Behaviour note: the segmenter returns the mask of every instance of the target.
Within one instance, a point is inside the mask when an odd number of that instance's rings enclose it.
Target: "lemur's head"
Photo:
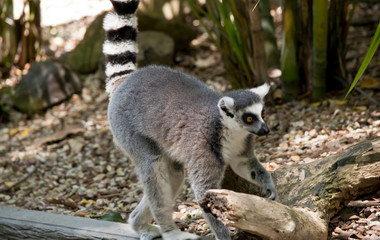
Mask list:
[[[261,136],[269,133],[269,129],[263,119],[265,113],[263,97],[268,93],[270,86],[266,83],[258,87],[247,90],[239,90],[230,92],[220,99],[218,103],[218,107],[224,123],[228,128],[239,128],[244,129],[251,133]]]

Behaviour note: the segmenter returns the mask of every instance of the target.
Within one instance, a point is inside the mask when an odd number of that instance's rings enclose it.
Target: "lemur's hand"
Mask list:
[[[265,197],[266,197],[272,200],[277,201],[278,199],[277,190],[276,192],[275,186],[271,178],[269,179],[265,179],[268,181],[263,181],[262,192],[262,196]]]

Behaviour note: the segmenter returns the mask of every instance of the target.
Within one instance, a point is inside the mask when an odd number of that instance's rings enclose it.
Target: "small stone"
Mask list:
[[[126,173],[125,169],[121,168],[117,168],[116,172],[118,176],[125,176],[125,171]]]
[[[303,163],[307,163],[306,164],[314,161],[316,159],[313,159],[308,157],[303,160],[305,162]]]
[[[95,181],[100,181],[107,177],[107,175],[102,173],[103,174],[99,174],[92,179]]]
[[[77,138],[73,138],[75,139],[69,139],[68,142],[70,146],[71,152],[73,154],[78,154],[82,149],[84,145],[83,139]]]
[[[316,136],[318,135],[316,129],[313,129],[309,131],[309,136],[312,138],[318,137]]]
[[[94,190],[92,189],[87,189],[86,191],[86,195],[88,198],[92,198],[95,197],[96,194]]]
[[[300,156],[296,155],[294,155],[290,157],[291,160],[295,162],[301,161],[300,160]]]
[[[281,150],[286,151],[288,148],[288,143],[286,142],[282,142],[281,144],[280,142],[280,146]]]

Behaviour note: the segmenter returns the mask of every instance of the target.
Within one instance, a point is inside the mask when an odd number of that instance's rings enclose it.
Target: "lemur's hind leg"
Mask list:
[[[169,160],[161,153],[159,148],[153,140],[142,136],[139,137],[135,135],[134,140],[136,147],[131,152],[135,161],[136,169],[139,175],[140,181],[143,186],[144,195],[143,200],[147,201],[140,204],[131,214],[129,221],[134,229],[139,233],[141,239],[152,239],[153,236],[157,237],[157,231],[151,229],[155,227],[146,222],[148,215],[146,205],[149,204],[150,211],[155,221],[160,227],[161,236],[162,236],[164,240],[184,240],[201,239],[197,236],[189,233],[181,232],[176,226],[172,218],[172,213],[173,197],[178,191],[178,187],[176,184],[172,185],[172,178],[176,175],[168,171],[173,167],[169,167]],[[139,221],[140,219],[145,221]]]
[[[149,223],[152,219],[153,218],[151,213],[146,195],[144,195],[142,199],[138,205],[132,212],[129,217],[128,222],[137,233],[142,240],[152,240],[157,238],[161,236],[160,229],[156,226],[153,225]]]
[[[134,229],[141,229],[136,231],[138,232],[141,239],[153,239],[161,236],[159,228],[149,223],[153,217],[150,210],[148,201],[147,194],[144,194],[143,198],[140,202],[136,208],[131,214],[129,218],[129,223],[133,226],[135,226]],[[177,162],[167,160],[167,170],[164,171],[169,171],[171,192],[170,192],[173,202],[177,196],[180,192],[181,187],[184,181],[185,173],[183,165]]]
[[[168,170],[170,179],[172,198],[174,202],[175,200],[181,191],[182,187],[184,183],[185,175],[185,170],[183,164],[176,161],[170,160],[168,162]]]
[[[133,160],[136,166],[136,170],[140,178],[140,181],[144,181],[144,176],[149,173],[143,173],[149,169],[150,169],[149,161],[154,162],[156,158],[158,160],[160,152],[154,143],[143,137],[137,136],[129,142],[119,145],[126,151],[128,156]],[[161,237],[161,233],[159,227],[158,227],[149,223],[153,218],[149,205],[149,195],[145,193],[146,191],[144,190],[144,194],[142,199],[136,208],[132,212],[129,217],[128,222],[132,227],[138,234],[141,240],[152,240]],[[148,169],[145,169],[145,165],[149,167]]]

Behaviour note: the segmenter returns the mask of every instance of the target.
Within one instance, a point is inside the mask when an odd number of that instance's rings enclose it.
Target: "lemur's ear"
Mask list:
[[[270,88],[270,85],[268,83],[264,83],[264,84],[258,87],[250,89],[253,92],[257,94],[261,97],[262,100],[264,97],[268,92]]]
[[[218,108],[222,111],[229,117],[233,118],[234,116],[234,109],[233,111],[234,104],[234,100],[230,97],[224,96],[226,97],[221,98],[218,103]]]

